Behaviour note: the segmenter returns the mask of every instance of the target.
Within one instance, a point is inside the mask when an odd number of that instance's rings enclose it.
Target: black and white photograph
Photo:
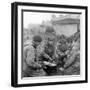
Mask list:
[[[57,13],[59,14],[54,13],[50,13],[34,12],[29,12],[25,11],[27,12],[23,12],[23,47],[22,70],[22,78],[27,77],[49,76],[62,75],[80,75],[80,14],[75,14]]]
[[[58,5],[55,7],[54,5],[42,4],[37,4],[19,3],[16,3],[12,4],[12,9],[15,16],[16,17],[12,16],[13,20],[12,22],[13,22],[15,26],[13,30],[17,36],[15,36],[15,41],[16,45],[14,50],[16,50],[15,53],[15,60],[14,58],[12,62],[14,66],[12,66],[14,71],[15,71],[12,76],[13,79],[14,77],[13,85],[17,86],[21,85],[22,86],[36,85],[53,84],[57,83],[58,84],[71,83],[86,82],[87,74],[87,69],[86,65],[87,63],[86,48],[87,40],[86,42],[87,23],[86,18],[87,12],[86,14],[87,7],[71,6],[66,5],[66,7],[62,5]],[[16,33],[14,30],[17,30]]]

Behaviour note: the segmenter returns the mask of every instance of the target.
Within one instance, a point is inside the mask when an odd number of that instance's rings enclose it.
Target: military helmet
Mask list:
[[[37,42],[41,42],[42,41],[42,37],[38,35],[36,35],[33,37],[33,41]]]
[[[50,39],[55,40],[56,38],[56,33],[53,27],[51,26],[47,26],[46,29],[45,33],[45,37],[46,39]]]
[[[49,26],[47,26],[46,29],[46,33],[55,33],[55,31],[53,27]]]

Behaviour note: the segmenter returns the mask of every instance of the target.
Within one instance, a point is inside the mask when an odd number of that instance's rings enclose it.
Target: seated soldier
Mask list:
[[[33,38],[32,45],[30,45],[26,47],[24,47],[24,55],[23,66],[24,64],[23,69],[23,77],[28,77],[41,76],[45,76],[45,73],[43,69],[42,70],[42,66],[40,62],[39,61],[39,56],[41,52],[42,54],[43,48],[41,48],[42,37],[41,39],[41,37],[37,35],[38,36],[34,36]]]

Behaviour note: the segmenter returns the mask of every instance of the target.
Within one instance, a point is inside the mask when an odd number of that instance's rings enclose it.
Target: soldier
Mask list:
[[[63,74],[68,75],[79,75],[80,73],[80,37],[79,37],[75,38],[75,39],[72,44],[72,49],[70,53],[70,56],[65,63],[64,67],[65,69],[65,73]]]
[[[68,47],[66,43],[66,40],[64,39],[60,39],[58,43],[57,48],[58,60],[58,64],[59,70],[63,71],[64,69],[65,60],[67,59],[67,51]]]
[[[47,27],[46,30],[45,35],[46,33],[46,43],[44,48],[44,52],[42,53],[42,57],[43,63],[45,67],[46,68],[43,68],[46,73],[48,76],[55,75],[57,71],[55,60],[55,32],[53,28],[51,27]]]
[[[43,50],[43,47],[41,43],[42,43],[42,38],[40,36],[36,35],[37,36],[34,36],[32,41],[32,45],[30,45],[26,47],[24,47],[24,53],[23,66],[23,77],[28,77],[41,76],[45,76],[45,72],[43,71],[41,63],[39,61],[39,57]]]

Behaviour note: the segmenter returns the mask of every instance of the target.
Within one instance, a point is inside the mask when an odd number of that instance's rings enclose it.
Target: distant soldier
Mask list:
[[[34,36],[32,41],[32,45],[30,45],[26,47],[24,47],[24,53],[23,66],[23,74],[22,72],[24,78],[25,77],[29,77],[40,76],[44,76],[45,74],[45,72],[43,71],[41,63],[39,61],[39,57],[40,55],[43,51],[43,47],[41,43],[42,43],[42,38],[40,36],[36,35],[37,36]]]

